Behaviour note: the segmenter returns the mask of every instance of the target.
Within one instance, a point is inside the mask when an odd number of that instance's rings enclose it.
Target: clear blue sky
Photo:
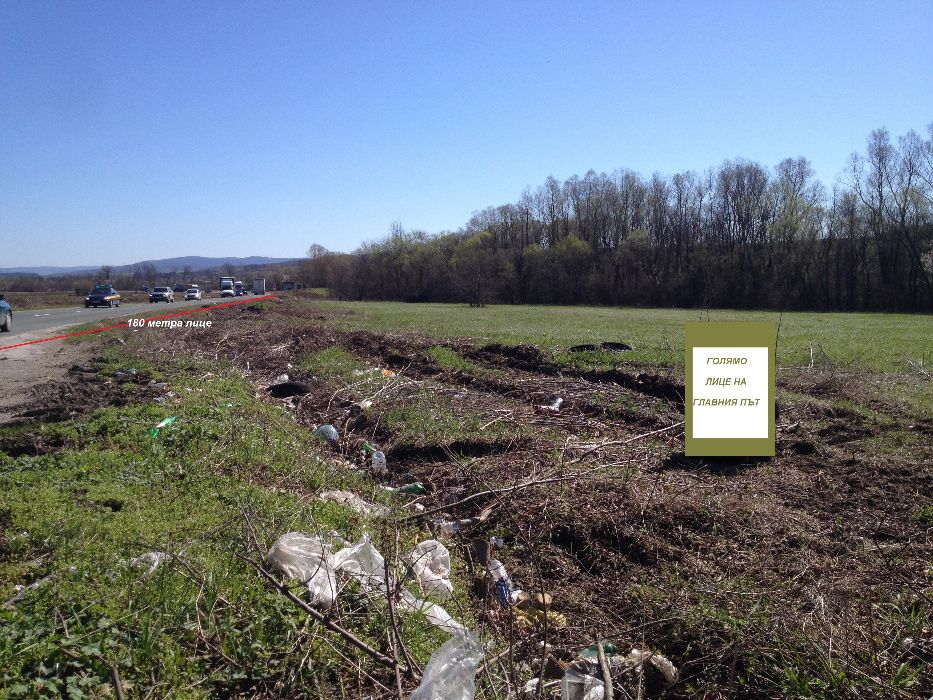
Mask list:
[[[579,3],[331,2],[51,2],[0,0],[0,266],[118,264],[184,254],[300,256],[314,242],[343,251],[385,233],[394,220],[433,232],[461,227],[475,209],[516,200],[524,187],[555,177],[627,167],[643,173],[701,169],[743,156],[772,166],[787,155],[810,157],[823,183],[830,187],[853,150],[862,150],[870,130],[886,125],[895,137],[912,128],[922,132],[933,118],[933,2],[583,2]]]

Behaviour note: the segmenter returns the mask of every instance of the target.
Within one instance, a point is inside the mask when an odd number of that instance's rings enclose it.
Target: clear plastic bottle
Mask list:
[[[376,451],[372,453],[372,472],[375,474],[386,474],[388,473],[386,457],[382,451]]]

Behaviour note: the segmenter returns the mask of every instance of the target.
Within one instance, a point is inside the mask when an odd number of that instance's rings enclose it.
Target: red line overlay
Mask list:
[[[217,309],[276,298],[274,293],[243,300],[217,304],[210,306],[143,319],[147,324],[151,321],[155,321],[207,311],[212,311]],[[125,322],[100,328],[86,330],[5,346],[0,346],[0,351],[41,343],[69,338],[86,334],[90,334],[128,327],[130,322]]]

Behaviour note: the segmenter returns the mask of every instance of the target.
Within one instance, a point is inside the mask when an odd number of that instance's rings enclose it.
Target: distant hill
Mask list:
[[[62,274],[74,274],[99,269],[99,267],[84,266],[68,267],[40,266],[38,267],[22,267],[0,268],[0,274],[11,275],[21,274],[32,275],[40,275],[44,276]]]
[[[207,270],[221,267],[228,264],[239,267],[243,266],[260,265],[290,261],[295,258],[276,258],[260,256],[238,257],[219,257],[186,256],[156,260],[149,260],[127,265],[113,265],[111,270],[115,273],[130,271],[137,265],[152,264],[158,272],[182,271],[187,266],[193,271]],[[49,266],[0,268],[0,274],[37,274],[42,276],[76,274],[100,269],[100,265],[94,266],[61,267]]]

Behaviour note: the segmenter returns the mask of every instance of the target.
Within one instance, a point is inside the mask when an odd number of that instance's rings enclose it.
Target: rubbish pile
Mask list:
[[[608,672],[613,684],[636,680],[648,686],[670,685],[676,683],[679,677],[678,670],[669,659],[657,653],[634,647],[625,654],[621,654],[614,643],[606,642],[602,644],[603,655]],[[602,669],[598,646],[594,645],[582,650],[575,661],[570,664],[560,681],[561,691],[561,700],[600,700],[606,696],[606,679]],[[533,687],[537,688],[537,683],[532,683]]]
[[[368,593],[379,592],[387,596],[386,580],[393,583],[391,572],[387,574],[385,561],[366,534],[355,544],[331,553],[329,545],[321,539],[301,533],[292,532],[281,536],[272,547],[267,556],[268,563],[283,574],[308,586],[311,604],[327,610],[333,605],[337,594],[336,573],[343,572],[358,582],[361,588]],[[448,596],[452,590],[449,580],[449,552],[439,543],[429,541],[420,545],[407,558],[408,562],[423,560],[427,562],[421,569],[418,583],[435,591],[445,589]],[[450,633],[467,630],[440,606],[428,600],[418,598],[402,586],[396,606],[400,610],[422,613],[430,623]],[[425,557],[428,552],[432,553],[430,558]],[[445,562],[447,567],[443,575]]]

